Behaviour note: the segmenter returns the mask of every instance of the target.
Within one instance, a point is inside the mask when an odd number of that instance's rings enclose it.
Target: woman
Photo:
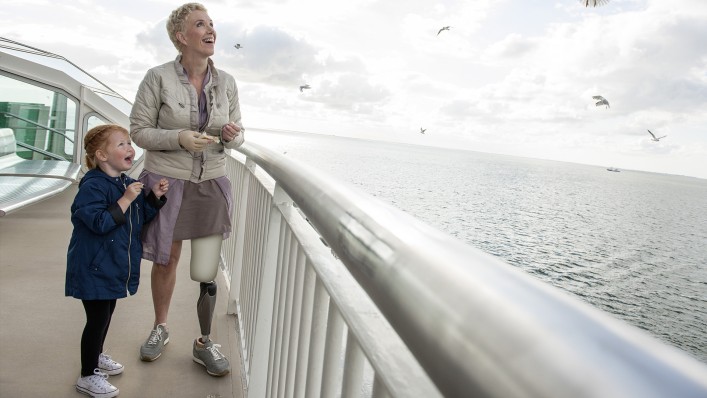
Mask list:
[[[132,140],[146,151],[145,165],[140,180],[149,186],[163,177],[169,181],[171,194],[170,200],[153,223],[147,227],[143,236],[143,258],[153,261],[151,284],[155,318],[153,330],[140,350],[140,358],[146,362],[158,359],[169,340],[167,316],[176,280],[176,272],[183,240],[192,240],[192,255],[190,266],[192,279],[199,282],[201,287],[196,307],[202,336],[193,341],[193,359],[206,367],[208,374],[221,377],[230,371],[229,362],[209,337],[216,296],[216,278],[221,243],[231,231],[230,214],[233,206],[230,183],[225,175],[225,148],[236,148],[244,142],[237,88],[234,77],[215,67],[211,59],[216,41],[216,31],[205,7],[198,3],[187,3],[173,11],[167,21],[168,34],[179,53],[174,61],[150,69],[140,85],[130,116]]]

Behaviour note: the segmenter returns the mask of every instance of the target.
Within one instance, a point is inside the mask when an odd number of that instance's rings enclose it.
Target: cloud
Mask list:
[[[175,58],[177,54],[177,50],[169,38],[166,28],[166,19],[162,19],[136,34],[136,47],[143,50],[151,56],[143,61],[147,65],[154,66],[158,63],[167,61]]]
[[[365,75],[353,73],[342,73],[342,74],[324,78],[323,80],[317,82],[304,98],[305,101],[317,102],[336,109],[353,111],[359,113],[371,114],[375,113],[376,105],[386,100],[391,95],[383,86],[374,84],[366,80]]]
[[[483,55],[488,60],[492,60],[496,58],[503,59],[512,59],[516,60],[520,58],[524,55],[530,53],[535,50],[538,45],[537,41],[531,38],[527,38],[517,33],[512,33],[502,40],[493,44],[487,49]]]
[[[294,86],[301,83],[303,75],[307,73],[317,73],[325,70],[325,64],[317,60],[318,49],[302,39],[298,39],[282,30],[277,28],[266,26],[258,26],[249,31],[242,30],[238,38],[231,39],[228,44],[238,42],[244,47],[239,50],[233,49],[232,54],[222,54],[222,60],[232,65],[233,69],[238,71],[238,75],[241,80],[255,82],[266,82],[273,85],[285,85]]]
[[[706,65],[703,37],[707,37],[707,27],[702,16],[695,16],[689,11],[666,14],[648,10],[622,13],[605,17],[591,16],[577,22],[552,25],[542,36],[528,37],[512,34],[488,47],[484,54],[486,62],[510,69],[500,82],[490,83],[481,89],[488,98],[513,104],[512,109],[526,109],[503,117],[534,115],[538,119],[552,117],[571,116],[572,112],[569,106],[562,113],[563,104],[580,105],[577,93],[604,95],[612,104],[612,112],[625,114],[655,107],[670,112],[683,112],[687,109],[698,109],[707,105],[707,90],[704,73],[694,65]],[[537,103],[547,105],[538,108]]]

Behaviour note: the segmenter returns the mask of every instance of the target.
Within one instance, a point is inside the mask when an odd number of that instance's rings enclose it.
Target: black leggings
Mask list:
[[[81,340],[81,376],[86,377],[94,374],[94,369],[98,368],[98,360],[99,356],[103,351],[103,346],[109,327],[113,312],[116,306],[116,299],[111,300],[82,300],[86,315],[86,323]]]

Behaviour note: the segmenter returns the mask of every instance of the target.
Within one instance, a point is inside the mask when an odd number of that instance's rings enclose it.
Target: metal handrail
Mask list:
[[[249,143],[238,149],[271,176],[294,201],[379,308],[439,389],[445,396],[512,397],[630,397],[707,397],[707,365],[629,325],[619,321],[581,301],[505,263],[423,223],[403,212],[355,189],[342,185],[316,169],[289,159],[259,145]]]
[[[56,160],[64,161],[68,161],[67,159],[59,155],[36,147],[22,142],[16,142],[16,145],[22,147],[31,151],[36,152],[48,157],[52,158]]]
[[[31,124],[41,129],[49,131],[62,136],[67,140],[74,144],[74,140],[65,134],[58,130],[41,124],[36,122],[8,112],[2,111],[0,114],[7,115]]]

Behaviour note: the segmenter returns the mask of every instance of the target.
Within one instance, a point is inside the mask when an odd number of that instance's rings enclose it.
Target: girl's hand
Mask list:
[[[125,192],[122,197],[118,199],[117,203],[123,212],[127,211],[130,205],[138,196],[142,191],[144,184],[138,181],[136,181],[127,186]]]
[[[135,200],[142,191],[144,184],[138,181],[136,181],[127,186],[126,190],[123,196],[127,199],[130,203]]]
[[[156,197],[160,198],[167,192],[169,188],[169,184],[168,180],[163,178],[160,181],[153,185],[152,190]]]

